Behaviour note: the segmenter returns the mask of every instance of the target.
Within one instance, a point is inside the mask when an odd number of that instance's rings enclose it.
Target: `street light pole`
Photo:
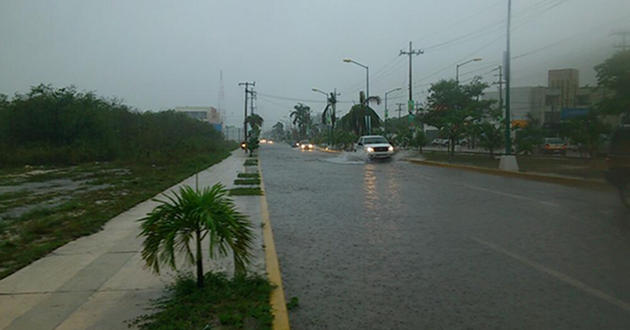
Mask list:
[[[369,68],[368,66],[348,58],[346,58],[342,61],[348,63],[353,63],[366,69],[366,91],[365,106],[368,106],[368,101],[370,96],[369,91]],[[371,133],[370,117],[367,114],[364,118],[364,119],[366,123],[368,134]]]
[[[398,87],[400,88],[395,88],[385,92],[384,99],[384,104],[385,108],[384,115],[385,120],[384,121],[384,132],[386,136],[387,131],[387,123],[388,115],[387,98],[390,93],[401,90],[402,88]]]
[[[369,93],[369,67],[365,65],[351,59],[347,58],[343,59],[343,62],[348,63],[353,63],[366,69],[366,99],[368,99],[370,94]]]
[[[505,82],[506,86],[505,105],[505,120],[506,124],[505,129],[505,154],[509,156],[511,153],[512,146],[511,145],[511,137],[510,130],[511,126],[510,111],[510,92],[511,70],[510,61],[511,63],[510,54],[510,38],[511,16],[511,0],[508,0],[507,35],[507,40],[505,60]]]
[[[480,61],[483,59],[481,58],[475,58],[456,65],[456,81],[458,85],[459,83],[459,67],[472,62],[475,61]]]

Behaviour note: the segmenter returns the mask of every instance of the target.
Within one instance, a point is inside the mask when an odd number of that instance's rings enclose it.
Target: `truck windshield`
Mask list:
[[[384,143],[388,143],[388,141],[383,137],[370,137],[364,139],[364,144],[375,144]]]

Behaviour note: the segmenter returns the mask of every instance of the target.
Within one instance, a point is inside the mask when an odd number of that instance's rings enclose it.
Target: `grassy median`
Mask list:
[[[605,160],[601,159],[583,159],[563,157],[537,156],[517,156],[518,165],[521,172],[528,172],[560,175],[586,179],[604,179],[604,172],[606,168]],[[426,151],[422,154],[426,160],[431,161],[450,163],[482,167],[496,169],[499,167],[499,160],[488,155],[478,154],[457,154],[450,156],[445,152]]]
[[[230,280],[224,274],[206,273],[205,278],[205,286],[200,289],[196,286],[196,280],[191,276],[179,277],[175,283],[169,287],[165,296],[155,301],[153,305],[154,309],[152,314],[144,315],[132,321],[130,325],[143,329],[271,329],[273,319],[269,298],[272,288],[271,284],[265,279],[259,276],[236,277]]]

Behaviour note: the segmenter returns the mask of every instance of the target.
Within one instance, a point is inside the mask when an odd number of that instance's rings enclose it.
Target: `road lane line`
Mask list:
[[[265,261],[267,273],[269,280],[275,287],[271,293],[270,302],[274,311],[273,330],[286,330],[290,329],[287,309],[279,265],[270,220],[262,171],[259,159],[260,186],[263,193],[261,197],[261,213],[264,225],[263,230],[263,237],[265,248]]]
[[[630,313],[630,303],[624,301],[609,295],[600,290],[593,288],[586,284],[565,274],[549,268],[507,250],[495,244],[488,242],[476,237],[471,237],[472,240],[493,250],[499,253],[510,257],[518,261],[539,271],[547,274],[588,294],[601,299],[622,309]]]
[[[544,205],[555,207],[559,207],[559,205],[555,203],[546,201],[542,201],[537,199],[532,198],[521,195],[503,192],[485,188],[477,186],[465,184],[461,184],[461,185],[470,189],[492,193],[503,196],[524,200],[531,201],[543,204]]]

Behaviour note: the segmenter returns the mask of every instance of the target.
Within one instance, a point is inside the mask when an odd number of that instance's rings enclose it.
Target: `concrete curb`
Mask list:
[[[468,165],[456,164],[439,162],[410,158],[403,158],[403,160],[413,163],[424,165],[468,170],[488,174],[507,177],[512,177],[559,184],[596,189],[609,190],[613,190],[613,187],[606,183],[605,181],[584,179],[562,176],[550,175],[539,173],[515,172],[501,170]]]
[[[261,197],[261,213],[264,225],[263,232],[263,236],[265,248],[265,261],[267,273],[269,280],[275,287],[270,296],[270,302],[274,318],[272,326],[274,330],[290,330],[288,314],[282,282],[281,276],[271,225],[269,218],[268,208],[262,170],[259,169],[261,182],[260,186],[263,193]]]

